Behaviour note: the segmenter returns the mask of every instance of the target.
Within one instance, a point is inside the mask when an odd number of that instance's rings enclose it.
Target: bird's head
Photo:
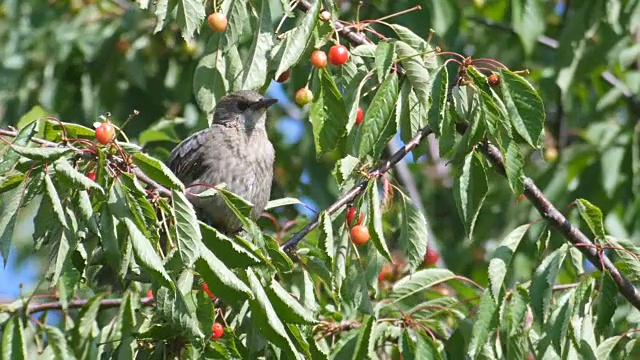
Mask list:
[[[213,117],[213,123],[226,124],[238,124],[246,129],[250,131],[256,128],[264,128],[266,119],[266,112],[267,108],[276,103],[277,99],[269,99],[252,90],[239,90],[231,93],[223,97],[217,104]]]

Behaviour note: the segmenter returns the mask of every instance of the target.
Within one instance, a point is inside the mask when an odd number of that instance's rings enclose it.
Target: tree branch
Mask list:
[[[610,273],[620,292],[633,306],[640,310],[640,291],[621,273],[604,253],[600,253],[592,246],[582,246],[587,244],[592,245],[588,237],[573,225],[569,221],[562,213],[558,211],[529,177],[524,179],[524,194],[548,223],[559,231],[563,237],[583,253],[592,264],[602,271],[604,270],[600,264],[601,258],[605,269]],[[506,176],[503,158],[498,148],[485,141],[480,144],[480,149],[501,175]],[[363,191],[366,186],[366,181],[363,181],[327,208],[326,212],[333,213]],[[399,161],[408,152],[407,147],[412,145],[411,149],[419,144],[421,140],[429,134],[430,130],[427,125],[414,138],[388,160],[385,166],[394,160]],[[293,236],[282,248],[288,249],[294,246],[319,223],[317,217],[298,233]],[[348,33],[343,33],[344,27],[338,23],[333,23],[338,32],[355,46],[371,43],[364,36],[355,37]],[[311,8],[311,4],[305,0],[300,0],[297,6],[301,11],[308,12]],[[458,131],[464,132],[463,127],[458,127]],[[380,171],[383,167],[373,170],[373,172]],[[403,149],[406,153],[402,154]]]
[[[63,304],[59,301],[54,302],[50,302],[37,304],[29,304],[26,310],[26,314],[29,315],[40,312],[54,310],[63,310]],[[99,309],[118,308],[122,303],[122,299],[104,299],[100,301]],[[78,300],[72,300],[67,303],[67,308],[72,309],[81,308],[89,302],[89,299],[82,299]],[[154,306],[154,299],[151,297],[146,297],[139,300],[143,306]]]

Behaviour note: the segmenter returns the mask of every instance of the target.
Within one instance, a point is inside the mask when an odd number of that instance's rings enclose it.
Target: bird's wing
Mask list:
[[[167,165],[183,183],[188,184],[199,178],[205,170],[204,159],[205,152],[203,150],[208,138],[209,133],[212,129],[208,128],[200,131],[194,134],[182,142],[171,151]]]

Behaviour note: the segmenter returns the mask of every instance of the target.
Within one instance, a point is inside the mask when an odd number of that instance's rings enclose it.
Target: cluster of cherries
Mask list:
[[[363,218],[363,214],[361,213],[358,214],[358,211],[355,207],[351,206],[347,209],[346,219],[346,223],[347,227],[351,227],[350,231],[350,235],[351,239],[354,244],[359,246],[365,244],[370,240],[370,236],[368,228],[364,225],[361,225]],[[358,216],[357,222],[355,219],[357,214]]]
[[[324,69],[330,61],[331,65],[340,66],[346,63],[350,59],[350,54],[347,48],[343,45],[334,45],[329,50],[328,54],[321,50],[315,50],[310,57],[311,64],[317,69]],[[207,21],[211,29],[215,32],[223,32],[227,29],[228,20],[225,14],[220,12],[214,12],[208,16]],[[313,93],[307,86],[298,90],[295,95],[295,101],[298,105],[302,106],[311,102],[314,97]],[[275,80],[280,83],[287,81],[291,74],[291,70],[286,70]],[[364,112],[362,108],[358,106],[356,117],[356,125],[361,124],[364,118]],[[323,10],[318,17],[323,21],[327,22],[331,20],[331,15],[327,10]]]

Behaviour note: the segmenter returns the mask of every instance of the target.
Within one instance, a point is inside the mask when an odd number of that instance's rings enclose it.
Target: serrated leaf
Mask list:
[[[163,318],[168,319],[171,324],[182,333],[189,335],[195,341],[202,341],[204,335],[201,331],[198,325],[198,319],[195,318],[194,314],[189,308],[182,292],[178,291],[173,292],[169,289],[163,287],[157,290],[154,295],[155,304],[158,312]]]
[[[352,357],[353,360],[358,360],[368,358],[370,358],[370,350],[372,350],[376,339],[372,337],[372,330],[375,323],[375,317],[368,315],[366,315],[363,320],[360,328],[358,334],[355,350]]]
[[[347,134],[351,133],[355,125],[358,109],[362,107],[360,105],[361,99],[361,93],[363,88],[372,75],[372,73],[368,73],[358,72],[346,85],[345,89],[342,91],[343,101],[348,112],[348,121],[346,127]]]
[[[59,222],[63,227],[68,228],[67,222],[65,216],[63,207],[57,192],[53,183],[48,173],[45,173],[44,179],[45,187],[45,193],[51,203],[53,210],[57,217]]]
[[[387,75],[390,71],[393,64],[395,54],[394,43],[386,41],[381,41],[377,43],[375,54],[375,60],[377,76],[380,83],[385,79]]]
[[[47,337],[47,341],[48,345],[52,347],[55,358],[61,360],[74,358],[71,353],[64,333],[56,327],[48,325],[45,325],[42,327]]]
[[[253,41],[245,62],[243,77],[242,81],[243,85],[242,89],[255,89],[259,88],[264,84],[267,77],[268,65],[268,57],[273,46],[275,37],[272,25],[271,6],[269,1],[262,1],[261,6],[257,27],[259,30],[253,37]]]
[[[204,4],[202,1],[196,0],[177,0],[176,17],[176,21],[182,32],[182,37],[186,40],[191,40],[196,32],[198,32],[203,20],[206,16]]]
[[[278,66],[275,76],[276,79],[284,72],[299,62],[304,52],[312,38],[312,35],[318,20],[318,15],[322,6],[322,1],[316,0],[309,10],[304,16],[299,25],[292,30],[291,34],[286,37],[286,44],[284,49],[282,58]]]
[[[72,335],[73,343],[77,346],[86,342],[91,335],[100,307],[101,302],[104,297],[104,294],[97,294],[90,299],[82,308],[79,313],[76,321],[76,325],[73,329]]]
[[[65,155],[72,152],[72,149],[68,148],[41,147],[28,147],[13,145],[10,147],[17,153],[21,155],[30,159],[39,161],[48,162],[52,162]]]
[[[307,342],[309,343],[310,347],[311,359],[314,360],[329,360],[329,354],[322,349],[318,344],[315,339],[313,335],[310,333],[307,337]]]
[[[613,350],[616,346],[626,335],[616,336],[610,337],[599,343],[596,352],[596,359],[610,359],[610,355]]]
[[[430,49],[429,44],[420,36],[416,34],[408,28],[401,25],[395,24],[389,24],[389,27],[396,32],[400,40],[408,45],[417,52],[425,52]]]
[[[485,291],[480,300],[480,304],[476,316],[476,320],[473,326],[472,334],[469,345],[468,355],[475,358],[487,341],[491,333],[498,325],[498,308],[489,291]]]
[[[6,151],[3,155],[0,147],[0,174],[5,174],[15,166],[19,159],[19,153],[11,149],[17,146],[22,147],[27,146],[30,140],[35,134],[38,128],[38,122],[34,121],[29,124],[20,130],[14,139],[13,138],[12,146],[6,148]]]
[[[209,249],[202,245],[200,252],[200,257],[196,262],[196,269],[200,274],[208,285],[210,289],[216,296],[234,301],[242,301],[252,297],[251,289],[243,282],[229,269],[225,265],[221,260],[212,253]]]
[[[506,146],[505,157],[504,162],[506,175],[512,190],[516,195],[520,195],[523,191],[523,187],[524,171],[523,173],[524,160],[518,144],[514,140],[509,140]]]
[[[251,218],[253,204],[238,195],[231,192],[223,188],[218,188],[218,195],[222,197],[226,204],[238,218],[247,228],[251,228],[252,223]]]
[[[628,240],[620,239],[615,239],[609,236],[608,235],[607,241],[613,245],[613,249],[612,249],[621,260],[616,262],[616,264],[631,280],[635,281],[640,280],[640,258],[640,249]]]
[[[397,127],[393,115],[398,97],[399,93],[398,84],[398,78],[396,73],[390,73],[379,87],[367,110],[363,122],[358,128],[357,136],[355,140],[355,149],[357,156],[361,158],[367,155],[370,155],[375,158],[379,157],[382,151],[392,136],[396,133]]]
[[[508,306],[507,307],[506,324],[509,336],[514,336],[522,332],[525,319],[525,317],[530,299],[527,289],[522,286],[517,286],[513,292]]]
[[[606,236],[603,223],[603,216],[602,212],[599,208],[592,204],[588,201],[584,199],[578,199],[574,202],[576,204],[580,214],[583,219],[587,224],[594,235],[599,239],[604,240]]]
[[[189,269],[200,255],[198,253],[202,238],[195,211],[192,205],[183,193],[172,190],[172,207],[174,219],[176,226],[176,239],[178,251],[184,265]]]
[[[266,289],[272,305],[283,321],[287,323],[302,324],[313,324],[317,323],[311,311],[305,308],[276,281],[272,279],[270,286]]]
[[[465,228],[468,237],[471,239],[476,220],[488,192],[488,182],[483,163],[475,153],[471,152],[465,156],[464,163],[461,176],[454,177],[454,197],[458,211]]]
[[[375,181],[369,183],[366,194],[367,198],[369,215],[368,218],[369,222],[368,227],[371,235],[371,239],[381,255],[383,255],[389,262],[393,262],[393,260],[388,249],[384,236],[382,218],[382,211],[380,199],[380,195]]]
[[[408,79],[417,96],[420,105],[425,112],[430,106],[430,101],[433,79],[427,66],[418,52],[407,44],[400,41],[396,43],[396,51],[398,55],[398,59],[402,65],[406,72],[407,79]]]
[[[389,299],[393,299],[393,303],[401,301],[417,294],[435,285],[453,279],[456,275],[449,270],[436,268],[432,268],[428,269],[424,269],[404,277],[394,284],[392,291],[389,295]]]
[[[84,191],[79,191],[74,200],[74,208],[79,215],[82,220],[90,231],[97,236],[101,238],[102,234],[97,224],[96,218],[94,218],[94,214],[90,199],[88,194]]]
[[[56,171],[56,175],[60,175],[61,176],[75,185],[80,185],[84,189],[89,189],[94,190],[98,192],[102,195],[105,195],[104,190],[97,182],[93,181],[83,174],[77,170],[65,159],[59,159],[54,163],[54,167]]]
[[[150,273],[152,277],[161,284],[175,291],[175,285],[164,268],[162,261],[151,244],[150,240],[146,238],[133,221],[129,218],[124,218],[123,221],[129,233],[129,236],[136,260],[140,266]]]
[[[513,127],[518,133],[528,144],[534,148],[538,148],[542,137],[545,118],[546,114],[542,100],[533,86],[526,80],[520,76],[504,68],[501,72],[501,88],[503,97],[509,118]]]
[[[175,175],[164,163],[141,152],[133,154],[133,163],[137,166],[148,176],[153,180],[162,185],[170,189],[184,191],[184,186],[181,182]]]
[[[1,346],[2,354],[1,353],[3,359],[10,359],[14,360],[28,359],[26,347],[26,341],[23,326],[24,328],[23,321],[21,316],[14,316],[11,320],[6,323],[2,333],[2,342]]]
[[[490,288],[494,301],[499,302],[500,298],[500,290],[502,286],[512,258],[515,253],[518,246],[524,235],[531,226],[527,223],[526,225],[522,225],[510,232],[495,251],[493,257],[490,261],[488,270],[489,276]]]
[[[265,242],[266,248],[269,256],[273,264],[281,271],[286,273],[291,271],[294,266],[293,262],[289,256],[284,252],[280,248],[280,244],[274,239],[270,236],[264,235]]]
[[[333,263],[334,255],[334,247],[333,230],[332,223],[330,215],[326,212],[322,212],[320,216],[320,224],[318,234],[318,247],[326,257],[325,262],[327,263],[327,267],[331,268]]]
[[[264,209],[265,211],[268,210],[275,208],[280,207],[291,205],[304,205],[304,203],[298,199],[296,198],[291,197],[288,197],[284,198],[271,200],[267,203]]]
[[[224,262],[227,267],[234,268],[245,268],[256,265],[264,261],[257,248],[252,244],[239,237],[230,238],[200,221],[199,225],[202,236],[202,243],[206,246]]]
[[[25,178],[25,174],[17,172],[12,172],[4,175],[0,175],[0,195],[15,188],[23,182]]]
[[[316,148],[316,153],[318,156],[336,149],[340,144],[346,132],[347,122],[349,118],[341,95],[332,77],[325,68],[319,72],[319,92],[312,103],[309,118],[313,126],[313,131]]]
[[[303,358],[297,351],[295,346],[287,333],[284,325],[271,303],[260,281],[251,269],[247,269],[246,273],[254,298],[250,301],[252,312],[255,316],[261,331],[262,335],[281,349],[289,356],[296,359]]]
[[[546,22],[543,5],[539,0],[515,0],[511,5],[511,16],[513,28],[515,32],[519,37],[526,54],[528,55],[532,53],[540,35],[544,34]]]
[[[604,334],[611,327],[613,316],[618,306],[617,301],[618,290],[614,281],[609,272],[601,272],[600,290],[597,305],[597,317],[595,327],[596,331],[600,334]]]
[[[549,311],[549,305],[551,300],[552,290],[555,284],[557,275],[568,249],[567,245],[563,244],[562,246],[544,258],[542,262],[535,271],[530,288],[531,300],[531,304],[534,316],[537,321],[542,324],[546,320],[546,315]]]
[[[438,69],[434,75],[433,84],[433,90],[431,94],[432,98],[432,103],[428,113],[429,123],[434,134],[438,137],[442,135],[445,124],[445,117],[447,106],[447,101],[449,88],[448,77],[449,77],[447,67],[443,65]]]
[[[26,188],[26,183],[22,182],[18,187],[4,194],[0,195],[0,200],[2,217],[0,215],[0,254],[3,259],[3,265],[6,266],[13,238],[13,234],[18,214],[18,211],[22,205],[24,198],[24,192]]]
[[[411,201],[411,199],[402,194],[404,209],[402,218],[400,238],[400,246],[404,251],[409,261],[409,271],[413,272],[423,263],[425,254],[427,250],[428,238],[429,233],[426,219],[424,215]]]
[[[400,124],[400,139],[405,143],[409,141],[425,126],[428,119],[426,115],[425,109],[421,107],[414,91],[411,87],[409,82],[405,81],[401,87],[396,106],[396,113],[397,123]],[[417,156],[414,148],[414,156]]]

